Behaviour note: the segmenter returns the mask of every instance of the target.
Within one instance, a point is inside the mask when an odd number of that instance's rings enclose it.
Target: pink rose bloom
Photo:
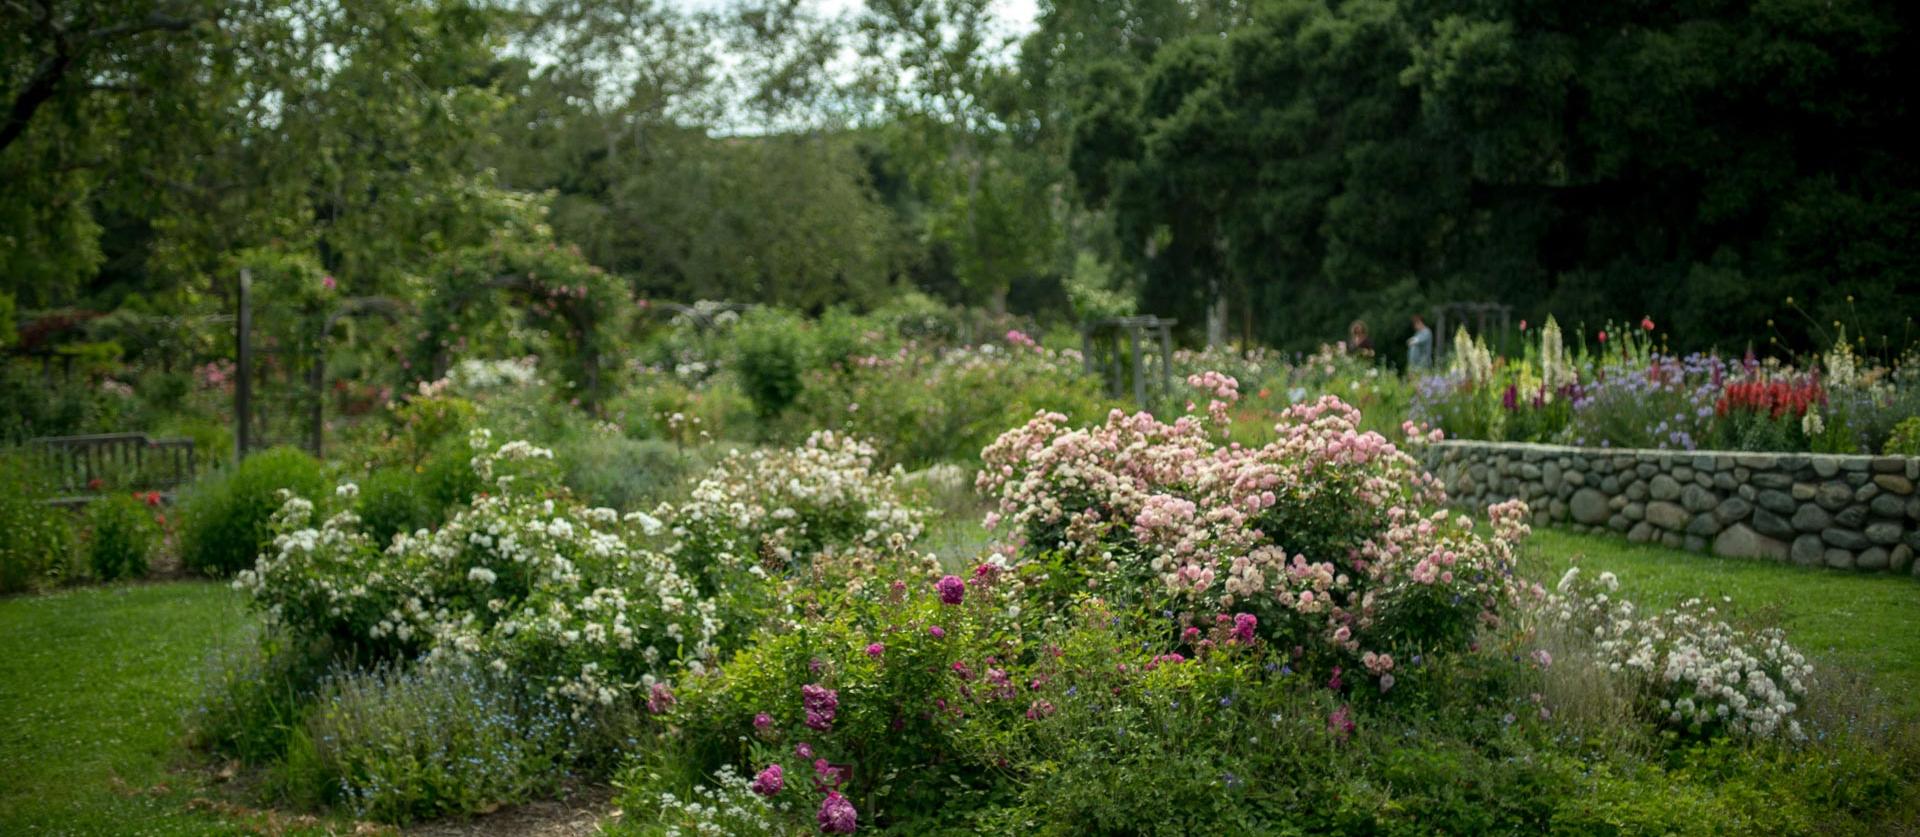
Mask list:
[[[866,648],[865,652],[870,658],[878,660],[884,654],[885,648],[883,644],[878,642],[870,643]]]
[[[650,690],[647,705],[650,712],[654,714],[663,714],[670,710],[676,701],[671,689],[664,683],[655,683]]]
[[[783,771],[781,764],[775,763],[769,765],[757,774],[750,787],[753,792],[762,796],[770,797],[779,793],[784,788]]]
[[[806,725],[814,730],[825,731],[830,730],[837,714],[838,704],[837,691],[808,683],[801,688]]]
[[[965,583],[955,575],[946,575],[935,584],[940,600],[947,605],[960,605],[965,599]]]
[[[1329,715],[1327,723],[1329,730],[1334,733],[1339,740],[1344,741],[1356,730],[1356,724],[1352,719],[1349,706],[1343,705]]]
[[[857,827],[857,812],[852,804],[838,791],[830,790],[821,805],[817,815],[817,821],[823,833],[830,834],[853,834]]]
[[[944,630],[939,625],[929,627],[929,634],[936,639],[944,638],[946,634]]]
[[[1235,615],[1233,619],[1232,637],[1242,643],[1250,643],[1254,640],[1258,622],[1257,618],[1254,614],[1242,612]]]

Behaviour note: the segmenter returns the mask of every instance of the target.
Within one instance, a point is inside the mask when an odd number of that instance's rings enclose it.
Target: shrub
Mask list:
[[[272,542],[271,518],[281,504],[278,493],[283,490],[310,496],[318,492],[322,486],[321,465],[298,449],[282,447],[251,455],[236,468],[206,477],[193,486],[182,503],[181,549],[183,562],[190,569],[212,575],[229,575],[250,565]]]
[[[489,489],[432,533],[400,536],[385,549],[370,540],[350,511],[316,522],[314,502],[292,496],[274,516],[273,548],[234,580],[272,627],[303,643],[329,642],[358,661],[426,659],[430,663],[478,660],[563,698],[578,713],[609,706],[674,674],[676,663],[694,665],[713,654],[711,639],[721,626],[711,605],[666,557],[634,546],[637,529],[660,524],[642,516],[621,517],[610,509],[590,509],[554,500],[539,472],[552,453],[518,441],[494,447],[483,430],[475,433],[474,467]],[[358,488],[345,483],[336,493],[350,499]]]
[[[188,716],[189,741],[196,747],[236,757],[248,763],[264,763],[284,754],[291,732],[297,727],[302,708],[309,701],[327,671],[325,644],[290,643],[283,634],[249,635],[214,652],[206,662],[197,688],[201,699]]]
[[[131,496],[116,494],[94,501],[87,509],[89,535],[86,548],[89,565],[95,577],[105,581],[126,577],[140,577],[146,573],[159,532],[155,509],[159,502],[158,494]]]
[[[766,418],[779,414],[798,397],[802,389],[802,375],[811,365],[804,321],[791,313],[769,308],[758,308],[744,316],[735,331],[735,367],[743,388],[760,416]]]
[[[396,823],[489,810],[497,805],[524,801],[557,785],[565,775],[571,736],[567,708],[544,696],[525,692],[510,678],[473,665],[451,664],[404,669],[386,664],[365,672],[339,671],[326,683],[296,734],[285,771],[296,782],[295,793],[342,805],[357,816]]]
[[[816,372],[808,376],[806,388],[782,419],[778,437],[797,440],[814,431],[825,428],[871,440],[882,463],[917,467],[940,462],[977,460],[980,450],[1007,428],[1042,410],[1059,412],[1079,421],[1096,421],[1116,404],[1100,395],[1098,381],[1081,374],[1074,357],[1037,348],[990,345],[976,349],[951,351],[937,357],[923,354],[877,355],[854,358],[852,369],[839,373]]]
[[[392,410],[392,417],[397,427],[394,439],[399,448],[397,460],[411,466],[418,466],[435,453],[448,445],[463,446],[466,435],[476,423],[477,410],[473,403],[461,398],[445,395],[429,395],[424,392]],[[464,361],[463,368],[473,361]]]
[[[738,388],[732,375],[719,376],[690,385],[664,372],[644,372],[638,385],[615,400],[608,412],[610,420],[629,438],[668,440],[682,446],[693,446],[712,439],[752,435],[756,414],[754,404]]]
[[[390,544],[396,534],[412,532],[435,525],[441,520],[444,508],[436,503],[438,492],[425,491],[423,476],[403,467],[390,467],[377,470],[358,483],[355,511],[361,519],[362,527],[374,545]]]
[[[830,601],[815,601],[814,616],[757,632],[748,647],[712,677],[685,680],[668,719],[679,732],[625,775],[630,822],[679,821],[689,816],[687,801],[727,795],[739,776],[759,776],[775,764],[783,775],[778,791],[762,784],[768,806],[750,807],[756,818],[782,823],[781,833],[812,827],[831,793],[845,796],[862,824],[918,815],[991,782],[994,754],[978,743],[998,733],[969,731],[969,724],[997,725],[1028,710],[1026,699],[1008,697],[984,680],[1008,678],[994,655],[1006,657],[1006,670],[1025,657],[1017,621],[1006,609],[1020,600],[1019,585],[976,582],[961,605],[944,604],[935,576],[923,562],[905,557],[876,564],[857,584],[842,586],[837,579],[811,588],[810,592],[841,591]],[[866,792],[883,778],[890,787],[883,801]]]
[[[1920,416],[1914,416],[1903,419],[1895,425],[1885,445],[1884,453],[1888,455],[1907,456],[1920,456]]]
[[[859,548],[902,548],[922,533],[921,514],[901,502],[891,474],[873,472],[874,450],[866,443],[826,431],[812,435],[803,446],[789,450],[732,452],[699,481],[680,505],[662,505],[659,512],[678,537],[668,552],[711,593],[743,581],[741,573],[765,576],[804,566],[822,552]]]
[[[1384,691],[1394,685],[1394,661],[1418,653],[1466,646],[1479,622],[1498,618],[1512,589],[1513,544],[1526,534],[1526,506],[1516,501],[1490,509],[1495,538],[1477,537],[1467,516],[1423,510],[1445,500],[1438,485],[1413,458],[1376,433],[1357,431],[1360,415],[1333,396],[1287,409],[1274,429],[1278,440],[1256,448],[1217,445],[1208,429],[1223,422],[1237,391],[1233,379],[1212,373],[1188,379],[1210,393],[1206,415],[1188,415],[1169,425],[1148,414],[1112,414],[1103,426],[1068,428],[1059,414],[1040,415],[984,450],[978,486],[1001,503],[986,523],[1011,525],[1027,561],[1048,567],[1052,591],[1066,597],[1090,588],[1134,606],[1190,612],[1203,621],[1247,613],[1271,641],[1315,649],[1322,665],[1362,666]]]
[[[472,461],[475,453],[465,438],[444,438],[432,447],[424,462],[415,466],[418,488],[432,517],[437,520],[444,518],[446,511],[463,504],[484,488],[485,482],[475,470]]]
[[[1779,735],[1798,740],[1806,737],[1801,724],[1794,716],[1813,676],[1813,666],[1787,642],[1779,628],[1745,633],[1720,620],[1718,609],[1693,598],[1670,610],[1642,615],[1630,600],[1612,598],[1619,584],[1609,573],[1587,583],[1577,567],[1567,570],[1539,611],[1546,622],[1598,639],[1595,648],[1601,660],[1634,690],[1647,720],[1685,736],[1711,738],[1727,734],[1765,738]]]
[[[75,538],[71,517],[66,511],[49,506],[45,501],[52,496],[49,482],[39,464],[23,454],[0,454],[0,594],[23,591],[55,574],[65,571],[74,554]]]
[[[637,440],[603,434],[588,434],[570,441],[555,452],[562,469],[564,483],[584,503],[627,511],[655,505],[703,465],[704,457],[700,450],[688,451],[671,442],[660,440]]]

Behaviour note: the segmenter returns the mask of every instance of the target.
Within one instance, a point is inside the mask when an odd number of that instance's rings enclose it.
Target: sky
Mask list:
[[[1016,49],[1019,40],[1035,29],[1039,0],[990,0],[990,8],[997,31],[1008,39],[1003,46],[1010,51]],[[826,18],[844,18],[857,14],[866,0],[801,0]],[[771,126],[754,122],[724,120],[712,127],[720,134],[753,135],[783,128],[779,125]],[[690,12],[704,12],[722,10],[733,4],[734,0],[660,0],[663,6]],[[858,57],[849,43],[836,67],[829,65],[828,73],[848,72]],[[720,64],[730,66],[734,64],[732,57],[723,52],[718,57]]]
[[[1038,0],[993,0],[992,7],[996,18],[1008,27],[1008,34],[1024,34],[1033,29],[1038,10]],[[856,10],[863,5],[863,0],[813,0],[812,5],[826,15],[837,16],[843,13]],[[727,6],[726,0],[664,0],[668,4],[689,10],[706,11]]]

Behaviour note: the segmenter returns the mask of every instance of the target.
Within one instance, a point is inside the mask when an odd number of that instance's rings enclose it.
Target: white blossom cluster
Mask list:
[[[671,792],[661,792],[658,797],[659,811],[656,820],[664,837],[729,837],[735,835],[768,835],[776,833],[779,814],[789,810],[791,804],[784,800],[777,803],[751,791],[751,780],[737,772],[732,765],[723,765],[715,776],[715,786],[703,784],[694,787],[684,798]]]
[[[694,669],[714,653],[713,640],[723,627],[714,607],[665,555],[636,546],[639,534],[660,524],[646,515],[621,515],[512,489],[508,476],[493,481],[494,490],[476,497],[438,530],[399,535],[383,551],[357,530],[358,518],[346,511],[313,526],[314,504],[290,495],[276,517],[275,548],[234,581],[272,621],[302,637],[342,640],[377,657],[425,658],[429,663],[467,659],[548,683],[547,692],[572,699],[580,707],[608,703],[666,678],[677,665]],[[538,448],[513,441],[475,456],[476,469],[489,474],[502,459],[538,457]]]
[[[537,382],[538,374],[538,358],[533,355],[524,358],[495,360],[473,359],[461,360],[449,370],[447,378],[454,387],[469,392],[523,386]]]
[[[1641,618],[1632,602],[1614,597],[1619,583],[1611,573],[1601,573],[1594,584],[1583,582],[1579,568],[1570,568],[1557,583],[1555,593],[1544,599],[1542,613],[1547,620],[1591,636],[1611,672],[1631,679],[1638,685],[1655,722],[1694,736],[1711,737],[1724,733],[1762,738],[1783,734],[1797,741],[1805,736],[1798,721],[1792,718],[1812,681],[1814,667],[1774,628],[1746,633],[1719,619],[1719,610],[1696,597],[1672,609]]]
[[[880,549],[901,546],[920,537],[923,512],[904,503],[897,490],[895,474],[873,471],[874,450],[868,444],[828,430],[813,433],[801,448],[732,453],[704,476],[680,506],[663,505],[655,513],[669,524],[676,543],[668,550],[683,566],[705,568],[708,572],[742,570],[759,574],[804,564],[825,551],[842,548]]]

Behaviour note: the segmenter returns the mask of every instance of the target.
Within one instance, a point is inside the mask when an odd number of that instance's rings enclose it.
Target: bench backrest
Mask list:
[[[105,490],[148,490],[168,492],[191,481],[195,475],[198,464],[194,442],[189,439],[153,439],[138,432],[37,438],[29,441],[29,448],[42,458],[58,481],[59,492],[70,496],[64,499],[84,502],[87,497],[73,495],[96,495]]]

